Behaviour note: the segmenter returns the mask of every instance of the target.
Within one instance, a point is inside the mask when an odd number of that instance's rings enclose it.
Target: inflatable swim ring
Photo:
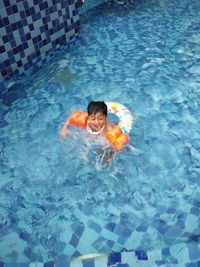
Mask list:
[[[123,132],[127,134],[131,131],[133,123],[133,118],[129,110],[123,105],[117,102],[105,102],[105,105],[106,103],[108,109],[108,113],[110,113],[114,114],[119,118],[119,122],[118,126],[121,128]]]

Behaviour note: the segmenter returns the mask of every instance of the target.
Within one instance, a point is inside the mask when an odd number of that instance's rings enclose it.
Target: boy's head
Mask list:
[[[98,101],[94,101],[90,102],[87,108],[87,111],[89,116],[87,124],[88,126],[92,131],[97,133],[102,131],[105,127],[106,123],[107,111],[107,106],[104,102]]]
[[[95,115],[97,113],[102,113],[106,118],[107,116],[107,106],[104,102],[100,101],[93,101],[89,103],[87,109],[88,114],[89,116],[93,114]]]

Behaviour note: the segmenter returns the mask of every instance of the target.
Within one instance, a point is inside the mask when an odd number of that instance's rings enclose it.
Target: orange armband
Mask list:
[[[88,118],[88,114],[89,113],[80,111],[76,111],[72,113],[68,119],[69,126],[70,125],[77,126],[82,128],[86,128]]]
[[[107,132],[106,134],[106,138],[110,141],[116,150],[118,150],[122,149],[125,144],[130,140],[130,138],[127,134],[123,133],[122,129],[118,126],[114,126],[112,130]]]

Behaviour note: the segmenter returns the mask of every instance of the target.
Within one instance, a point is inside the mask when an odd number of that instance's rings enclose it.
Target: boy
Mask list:
[[[90,102],[87,108],[88,115],[87,124],[87,129],[89,133],[100,135],[105,135],[107,131],[111,131],[113,127],[109,122],[107,119],[107,106],[104,102],[98,101],[93,101],[91,102]],[[63,140],[68,133],[68,127],[69,123],[70,122],[66,121],[63,127],[60,132],[60,135]]]

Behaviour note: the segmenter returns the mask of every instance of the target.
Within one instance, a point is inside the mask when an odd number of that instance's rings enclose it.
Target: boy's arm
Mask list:
[[[67,120],[64,125],[60,131],[60,135],[63,140],[69,132],[68,128],[69,124],[68,120]]]

